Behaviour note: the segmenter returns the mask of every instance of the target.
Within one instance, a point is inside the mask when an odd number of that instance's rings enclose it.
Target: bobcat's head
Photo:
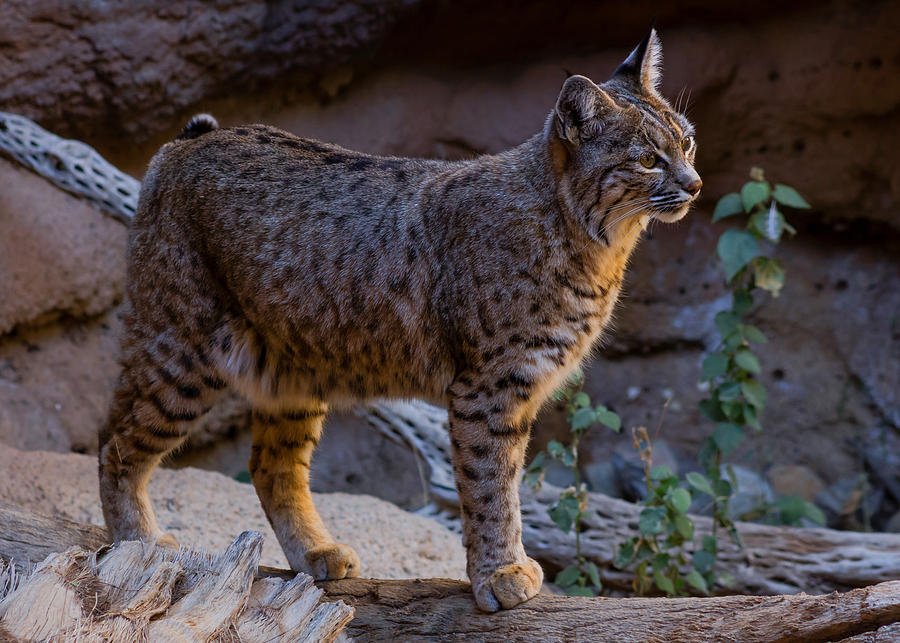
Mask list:
[[[618,68],[611,79],[599,86],[584,76],[571,76],[566,80],[548,124],[548,132],[563,197],[569,208],[595,240],[607,243],[622,232],[651,219],[673,222],[683,217],[699,194],[702,182],[693,165],[696,149],[693,126],[684,115],[677,112],[658,92],[661,70],[661,44],[653,29]]]

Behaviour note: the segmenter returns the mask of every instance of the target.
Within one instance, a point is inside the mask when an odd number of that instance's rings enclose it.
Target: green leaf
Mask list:
[[[759,422],[756,408],[751,405],[745,405],[743,411],[744,420],[746,424],[757,431],[763,430]]]
[[[722,410],[727,420],[735,422],[741,421],[742,419],[743,404],[739,401],[735,401],[721,402]]]
[[[581,408],[573,414],[571,421],[571,431],[578,431],[587,428],[595,422],[597,418],[596,414],[592,408]]]
[[[566,595],[571,596],[588,597],[592,597],[596,595],[590,588],[584,587],[577,585],[572,585],[565,589]]]
[[[757,241],[753,234],[745,230],[733,228],[724,232],[717,243],[717,253],[723,262],[727,280],[731,281],[736,274],[752,259],[758,255],[759,251]]]
[[[549,455],[555,459],[559,460],[563,460],[565,456],[566,448],[562,443],[556,440],[552,440],[547,443],[546,451]]]
[[[591,402],[590,396],[582,391],[580,391],[573,396],[572,401],[573,406],[580,409],[586,407],[590,406]]]
[[[689,508],[691,503],[691,493],[686,489],[682,488],[678,488],[671,491],[670,502],[674,509],[681,514],[685,514]]]
[[[715,492],[715,496],[718,498],[729,498],[732,494],[732,485],[727,479],[718,479],[713,482],[713,488]]]
[[[618,414],[602,406],[598,406],[595,410],[597,421],[618,433],[621,429],[621,420]]]
[[[719,352],[708,355],[703,361],[701,371],[701,380],[712,380],[720,376],[724,375],[727,371],[729,359],[727,355]]]
[[[818,525],[825,525],[826,521],[826,517],[820,508],[811,502],[806,501],[804,509],[804,516]]]
[[[694,566],[699,573],[705,574],[712,570],[715,563],[715,555],[704,549],[694,551],[692,558],[693,558]]]
[[[697,570],[691,570],[684,578],[687,583],[699,591],[709,596],[709,590],[707,582]]]
[[[671,470],[668,466],[664,465],[658,465],[650,468],[649,475],[650,479],[656,481],[664,479],[672,476]]]
[[[557,526],[563,531],[567,533],[570,531],[579,512],[578,501],[572,497],[565,498],[561,498],[559,502],[549,510],[548,514]]]
[[[785,220],[783,214],[777,209],[774,200],[766,211],[758,211],[751,215],[749,223],[750,228],[757,231],[762,237],[774,243],[778,243],[785,229]]]
[[[663,522],[665,518],[665,509],[662,507],[647,507],[641,511],[639,518],[639,528],[641,533],[645,536],[654,536],[663,533],[664,529]]]
[[[743,369],[754,374],[759,374],[761,370],[759,362],[756,356],[749,349],[743,348],[736,351],[735,360],[736,364]]]
[[[652,566],[654,570],[665,570],[669,566],[671,557],[667,553],[659,552],[654,557],[652,561]]]
[[[784,496],[774,501],[773,506],[781,513],[781,520],[788,525],[796,523],[799,519],[805,515],[806,507],[806,501],[800,497],[794,496]]]
[[[670,595],[674,595],[676,591],[671,579],[667,577],[659,570],[654,570],[653,577],[654,581],[658,588]]]
[[[757,257],[752,260],[751,265],[753,272],[755,282],[757,286],[770,292],[774,297],[778,297],[784,284],[786,272],[780,260],[766,257]]]
[[[730,311],[721,311],[715,315],[714,321],[718,330],[723,337],[730,335],[733,331],[737,329],[740,320],[739,317]]]
[[[719,220],[742,212],[742,205],[741,196],[736,193],[730,193],[720,198],[716,205],[713,215],[712,221],[715,222]]]
[[[724,352],[729,354],[735,352],[739,346],[743,345],[743,338],[738,330],[735,331],[726,336],[723,343]]]
[[[741,391],[741,385],[736,382],[728,381],[721,384],[718,388],[718,396],[721,402],[728,402],[737,399]]]
[[[690,472],[686,474],[686,479],[689,484],[700,492],[713,496],[715,495],[712,488],[709,480],[702,474],[698,472]]]
[[[786,185],[780,184],[776,184],[773,193],[774,198],[783,205],[794,208],[801,209],[807,209],[811,207],[796,190]]]
[[[689,541],[693,539],[694,531],[694,523],[687,515],[681,514],[683,515],[677,515],[674,520],[676,529],[681,536],[686,540]]]
[[[750,343],[757,343],[764,344],[768,341],[765,335],[756,327],[749,325],[740,325],[740,331],[743,339]]]
[[[764,201],[770,196],[770,189],[768,183],[764,181],[751,181],[744,184],[741,190],[741,201],[745,212],[749,213],[755,206]]]
[[[234,478],[237,482],[249,484],[253,482],[248,471],[242,471],[236,474]]]
[[[742,317],[749,309],[752,305],[753,299],[751,295],[746,291],[740,290],[734,293],[733,300],[732,309],[735,314]]]
[[[713,433],[713,439],[722,454],[727,456],[729,454],[740,445],[744,438],[744,433],[742,428],[736,424],[723,422],[718,424]]]
[[[714,555],[717,553],[717,542],[715,537],[711,535],[704,535],[702,539],[702,549]]]
[[[762,385],[756,380],[750,379],[741,383],[741,390],[744,396],[750,404],[751,404],[759,411],[764,407],[766,400],[766,392]]]
[[[581,571],[578,566],[573,564],[568,566],[559,572],[553,581],[558,585],[565,588],[566,587],[575,584],[581,576]]]
[[[623,569],[629,566],[634,561],[637,538],[633,538],[619,545],[616,554],[614,564],[617,568]]]
[[[592,562],[587,562],[585,565],[585,569],[586,573],[592,584],[596,587],[598,591],[602,588],[602,583],[599,577],[599,572],[597,566]]]
[[[724,419],[724,416],[717,401],[708,398],[702,400],[697,404],[702,414],[708,419],[715,421],[720,421]]]

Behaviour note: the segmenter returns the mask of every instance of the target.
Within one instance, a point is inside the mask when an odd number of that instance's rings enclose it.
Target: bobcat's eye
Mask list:
[[[649,152],[645,152],[640,156],[639,161],[644,168],[650,169],[654,167],[657,162],[657,158],[655,154]]]
[[[681,141],[681,146],[682,150],[686,153],[692,149],[694,141],[694,136],[686,136]]]

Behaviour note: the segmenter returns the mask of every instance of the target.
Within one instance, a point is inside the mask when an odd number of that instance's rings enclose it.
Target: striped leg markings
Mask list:
[[[327,409],[325,403],[312,403],[301,408],[275,411],[258,410],[253,413],[253,441],[249,471],[258,496],[292,569],[310,573],[318,580],[357,576],[361,567],[358,557],[351,548],[335,541],[323,523],[314,505],[309,486],[309,473],[313,452],[320,438]]]
[[[540,567],[526,556],[521,540],[521,519],[518,490],[529,433],[528,423],[509,420],[516,417],[515,407],[522,404],[523,393],[531,383],[523,376],[507,377],[505,381],[486,384],[481,376],[468,374],[451,385],[450,428],[455,476],[462,509],[464,544],[467,550],[467,568],[477,603],[482,610],[491,611],[515,605],[539,592],[542,579]]]

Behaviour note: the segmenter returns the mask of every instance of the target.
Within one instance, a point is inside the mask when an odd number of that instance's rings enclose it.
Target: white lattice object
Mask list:
[[[65,190],[84,196],[125,223],[130,223],[137,206],[140,187],[140,182],[119,170],[105,160],[91,147],[80,141],[61,138],[45,130],[32,121],[22,116],[0,111],[0,147],[23,164],[27,165]]]

